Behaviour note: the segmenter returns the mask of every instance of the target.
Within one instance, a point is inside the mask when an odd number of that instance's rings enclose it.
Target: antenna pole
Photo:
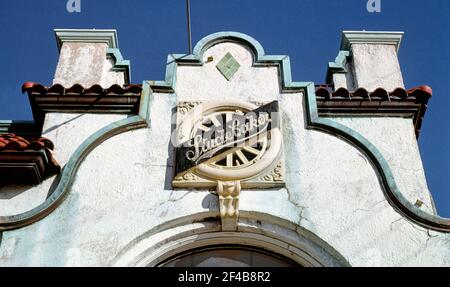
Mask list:
[[[192,46],[191,31],[190,14],[190,0],[186,0],[187,19],[187,23],[188,37],[188,44],[189,54],[192,54]]]

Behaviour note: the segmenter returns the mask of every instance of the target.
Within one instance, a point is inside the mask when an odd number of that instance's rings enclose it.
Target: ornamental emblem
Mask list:
[[[213,102],[203,103],[197,102],[187,113],[185,107],[190,105],[185,102],[178,104],[177,134],[175,179],[173,183],[174,187],[212,187],[219,180],[239,180],[244,187],[250,185],[254,187],[272,187],[283,182],[281,158],[281,151],[280,114],[277,100],[269,103],[256,105],[252,103],[236,102]],[[280,174],[274,178],[273,174]]]
[[[278,101],[263,104],[233,101],[225,101],[221,102],[178,102],[177,124],[175,146],[176,163],[173,186],[183,188],[216,188],[220,199],[221,213],[232,221],[238,214],[238,199],[241,188],[268,188],[284,185],[284,166],[282,158],[282,141],[280,125],[281,120]],[[223,226],[233,226],[233,224],[223,222]]]

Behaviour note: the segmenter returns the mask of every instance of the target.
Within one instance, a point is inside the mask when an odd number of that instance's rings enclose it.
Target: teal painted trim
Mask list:
[[[198,42],[194,48],[193,53],[198,59],[202,58],[204,52],[212,46],[225,40],[228,41],[235,41],[243,44],[247,46],[252,50],[256,60],[261,58],[265,54],[264,50],[262,46],[258,41],[251,37],[245,34],[236,32],[219,32],[217,33],[211,34],[205,37]]]
[[[342,31],[341,50],[346,50],[350,51],[353,44],[369,44],[390,45],[394,45],[398,54],[404,33],[405,32],[380,31]]]
[[[350,55],[350,52],[345,50],[340,50],[334,62],[329,62],[327,70],[326,79],[326,83],[331,85],[332,81],[332,75],[336,73],[346,73],[347,71],[345,67],[346,61],[347,63],[347,59]]]
[[[92,29],[54,29],[55,36],[57,43],[58,51],[59,53],[64,42],[70,42],[93,43],[106,43],[108,46],[108,48],[119,48],[117,31],[114,29],[98,29],[100,30]]]
[[[69,193],[79,167],[88,154],[101,143],[114,136],[131,130],[147,127],[147,122],[139,116],[134,116],[109,124],[92,135],[83,142],[72,155],[67,163],[64,167],[62,172],[59,177],[59,181],[55,189],[52,191],[50,196],[42,204],[27,212],[11,216],[0,217],[0,231],[15,229],[31,224],[47,216],[60,205]]]
[[[150,84],[146,81],[144,81],[142,87],[142,91],[140,100],[139,115],[142,119],[145,119],[150,125],[150,110],[151,104],[153,100],[153,93]]]
[[[305,92],[307,128],[311,129],[320,130],[345,140],[362,151],[372,163],[377,173],[383,191],[387,200],[394,209],[409,220],[427,229],[450,233],[450,219],[428,214],[417,208],[406,199],[397,186],[391,169],[379,150],[358,132],[332,120],[319,117],[317,107],[314,82],[292,82],[290,61],[288,56],[270,55],[265,55],[264,50],[260,43],[250,36],[235,32],[219,32],[205,37],[197,43],[191,55],[173,54],[168,57],[165,81],[147,81],[153,91],[173,92],[176,81],[176,71],[177,65],[203,65],[202,59],[204,51],[215,44],[226,41],[232,41],[240,43],[246,46],[254,53],[254,66],[278,66],[280,70],[280,84],[282,93],[297,92]],[[336,66],[343,65],[347,52],[344,48],[336,59]],[[386,41],[384,37],[386,33],[371,33],[375,35],[371,41]],[[401,40],[401,33],[390,33],[391,38],[388,42]]]
[[[129,60],[124,60],[123,56],[118,48],[108,48],[107,51],[107,57],[112,57],[115,63],[113,67],[112,66],[111,71],[124,72],[125,74],[125,83],[127,84],[131,83],[131,64]]]
[[[347,58],[348,57],[350,56],[350,52],[348,51],[340,50],[334,62],[329,62],[328,69],[332,69],[333,70],[342,72],[346,72],[345,66]]]

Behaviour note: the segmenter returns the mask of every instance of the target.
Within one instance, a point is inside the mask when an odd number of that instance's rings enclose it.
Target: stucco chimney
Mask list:
[[[69,87],[75,84],[79,84],[85,87],[89,87],[95,84],[99,84],[105,88],[115,84],[123,85],[129,83],[130,79],[130,63],[122,58],[118,45],[117,30],[98,30],[76,29],[54,29],[58,47],[60,54],[53,82],[53,84],[60,84],[65,87]]]
[[[340,52],[334,63],[330,63],[328,72],[327,81],[334,84],[336,89],[343,87],[351,90],[355,90],[359,88],[364,88],[370,92],[375,90],[380,87],[388,91],[392,91],[398,88],[404,88],[404,84],[399,62],[398,58],[398,54],[403,34],[402,32],[343,31]]]

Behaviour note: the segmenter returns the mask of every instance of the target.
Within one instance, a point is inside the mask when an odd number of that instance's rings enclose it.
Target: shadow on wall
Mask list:
[[[204,197],[201,204],[202,204],[202,207],[209,210],[210,211],[219,211],[219,200],[218,195],[210,193]]]
[[[0,185],[0,200],[10,200],[28,191],[34,187],[35,186],[29,185],[20,185],[6,184],[2,184],[4,185]],[[56,175],[58,176],[55,176],[47,194],[46,199],[48,199],[57,187],[60,180],[60,175]],[[50,180],[52,179],[47,179]]]
[[[4,185],[0,186],[0,200],[9,200],[20,195],[30,189],[31,187],[27,185]]]
[[[166,169],[164,187],[165,190],[173,190],[172,185],[172,180],[174,176],[175,158],[175,154],[174,152],[175,148],[172,143],[172,141],[170,141],[168,145],[168,157],[166,163]],[[176,124],[173,120],[173,122],[171,122],[171,131],[170,135],[172,136],[174,133],[176,129]],[[172,108],[171,114],[171,118],[172,120],[175,116],[177,112],[177,108],[176,106]]]

